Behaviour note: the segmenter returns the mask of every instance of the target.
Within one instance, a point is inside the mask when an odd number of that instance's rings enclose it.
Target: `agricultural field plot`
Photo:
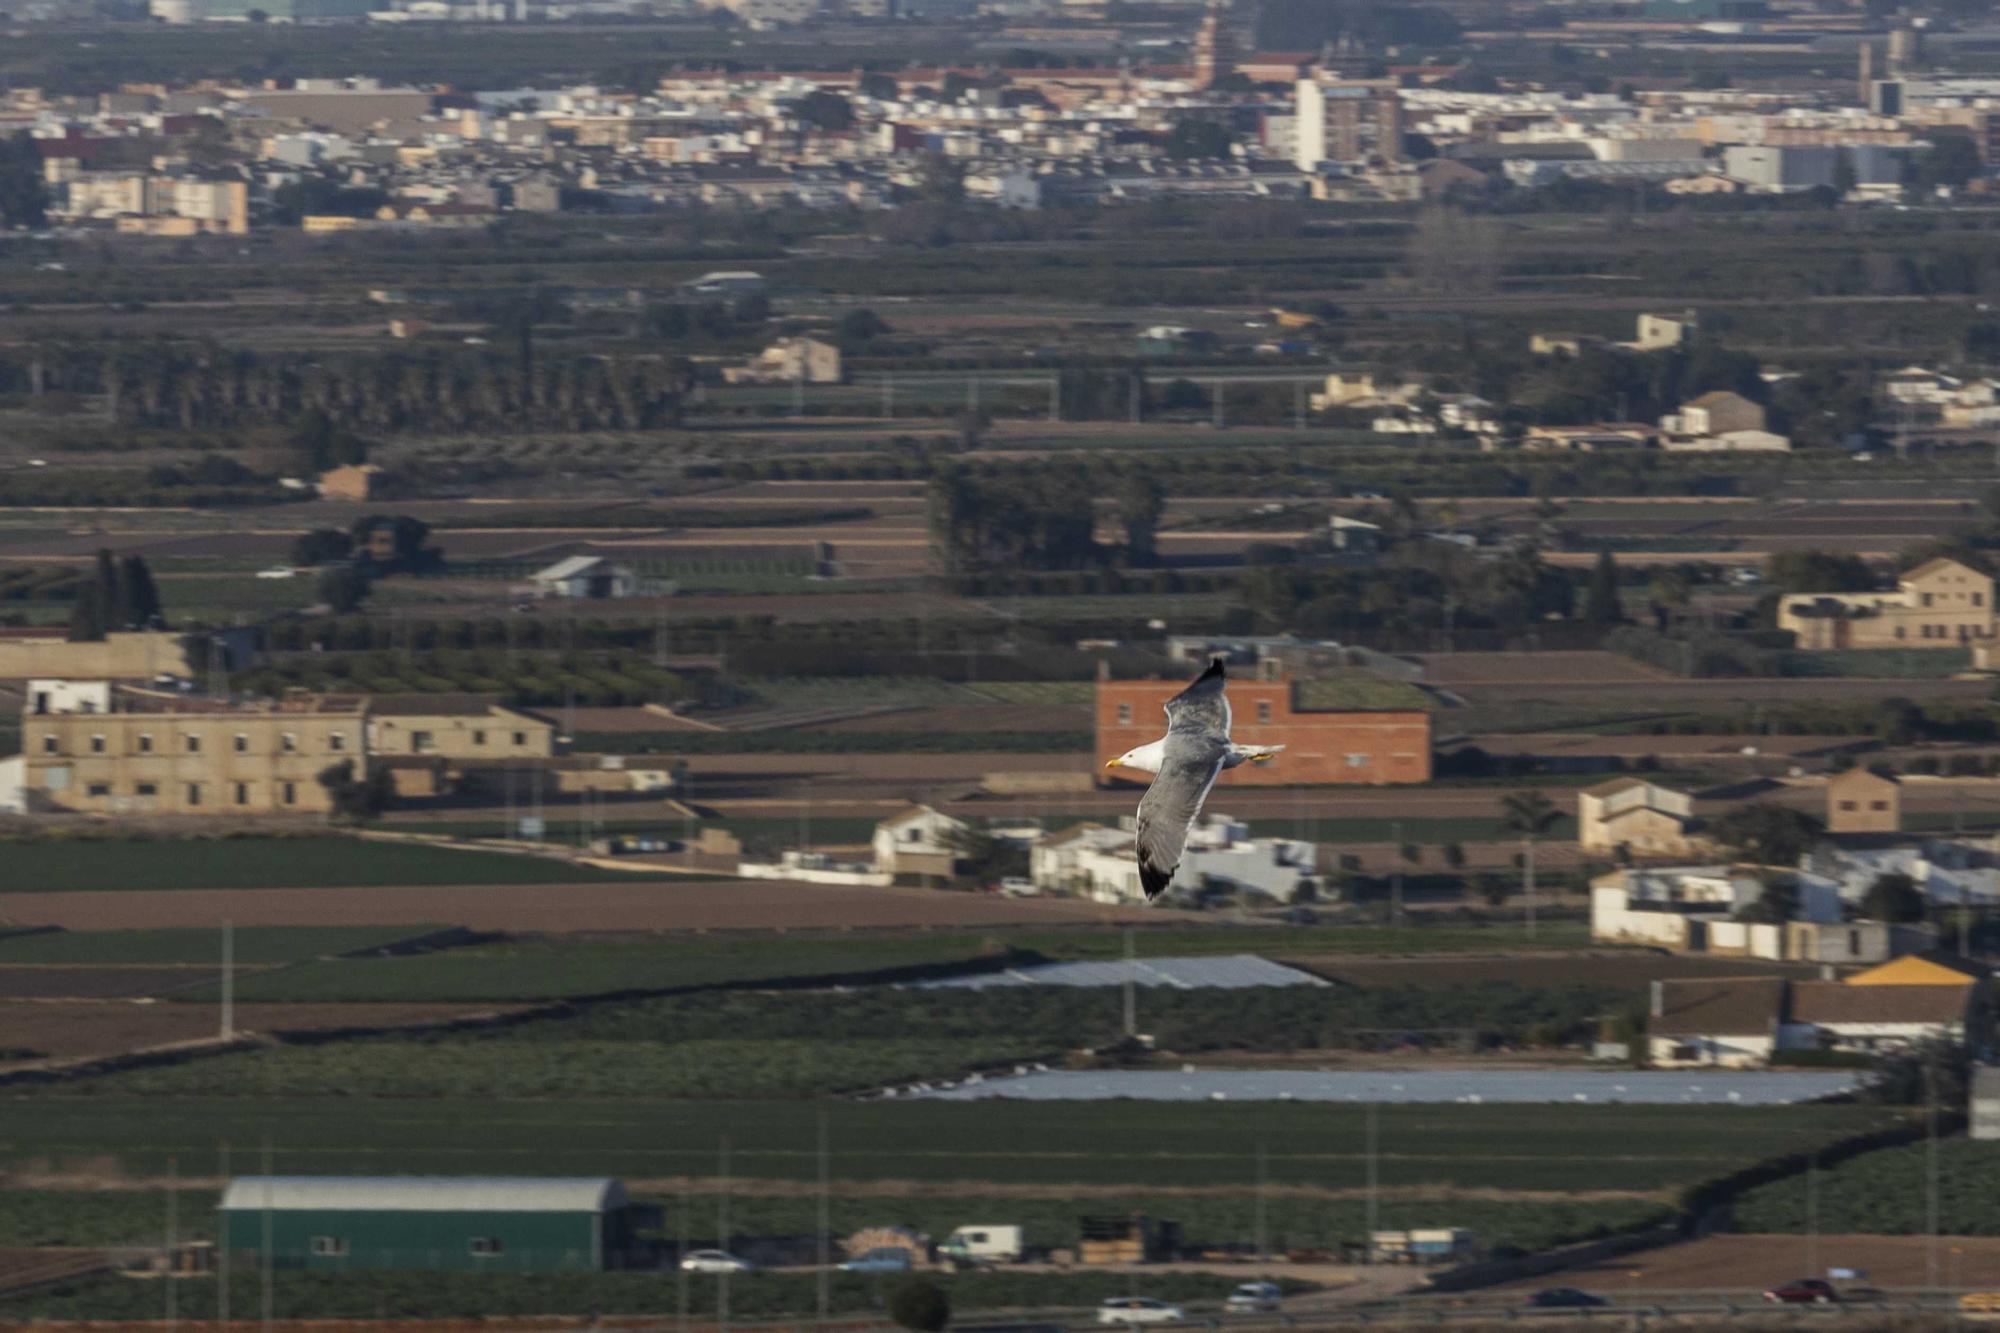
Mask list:
[[[335,837],[269,838],[244,837],[208,840],[74,840],[13,843],[6,849],[9,885],[4,897],[10,902],[37,894],[114,891],[148,892],[173,889],[274,889],[433,885],[533,885],[625,882],[633,876],[541,857]],[[18,922],[36,924],[36,915],[10,913]]]
[[[219,964],[222,952],[221,931],[213,928],[166,928],[147,930],[76,930],[24,932],[0,937],[0,967],[11,965],[102,967],[142,965]],[[243,928],[233,932],[232,955],[238,965],[278,964],[318,957],[338,956],[411,944],[443,929],[399,926]]]
[[[58,998],[104,1000],[163,996],[188,987],[201,985],[210,979],[214,970],[191,967],[68,967],[54,966],[16,967],[0,966],[0,1000],[37,1000]]]
[[[537,1316],[641,1316],[654,1326],[680,1309],[683,1290],[689,1314],[712,1319],[719,1308],[719,1286],[712,1278],[680,1284],[668,1272],[528,1273],[490,1271],[478,1273],[279,1273],[271,1284],[271,1308],[276,1320],[470,1319]],[[939,1275],[955,1311],[1088,1307],[1111,1295],[1139,1294],[1216,1306],[1241,1279],[1228,1273],[1083,1270],[1060,1273],[1008,1271]],[[0,1297],[0,1321],[97,1319],[128,1322],[160,1318],[161,1295],[156,1285],[114,1276],[70,1283],[43,1291]],[[811,1314],[819,1307],[817,1274],[768,1272],[730,1282],[726,1307],[730,1318],[752,1319]],[[879,1318],[885,1280],[878,1276],[836,1273],[829,1278],[829,1309],[835,1314]],[[182,1310],[203,1312],[216,1306],[215,1278],[201,1277],[178,1283]],[[237,1311],[258,1310],[264,1293],[257,1273],[235,1275],[229,1299]],[[1309,1290],[1309,1284],[1287,1282],[1291,1290]]]
[[[563,934],[624,931],[805,929],[810,930],[1056,926],[1187,919],[1183,913],[1070,901],[1015,900],[987,894],[795,884],[773,881],[704,881],[672,876],[613,880],[608,872],[590,881],[557,880],[544,884],[405,884],[387,887],[264,890],[240,889],[0,894],[0,911],[19,924],[59,926],[68,929],[141,929],[229,919],[241,926],[416,924],[445,921],[477,930]]]
[[[1251,1183],[1257,1144],[1264,1143],[1271,1181],[1348,1190],[1366,1184],[1364,1106],[1333,1103],[1090,1103],[770,1101],[275,1099],[176,1098],[169,1117],[157,1098],[40,1096],[11,1102],[0,1164],[10,1171],[116,1180],[155,1175],[175,1156],[186,1174],[200,1174],[221,1143],[250,1144],[270,1136],[278,1174],[608,1174],[639,1182],[711,1178],[726,1137],[732,1178],[808,1184],[814,1177],[816,1125],[826,1116],[834,1181],[902,1181],[961,1189],[966,1182],[1164,1191]],[[1894,1124],[1897,1112],[1870,1106],[1709,1107],[1559,1106],[1399,1106],[1379,1117],[1379,1179],[1384,1186],[1579,1194],[1671,1191],[1771,1157]]]
[[[1753,1233],[1804,1233],[1816,1223],[1821,1230],[1907,1236],[1928,1231],[1926,1145],[1920,1143],[1871,1153],[1819,1170],[1810,1211],[1803,1179],[1779,1181],[1757,1187],[1743,1196],[1734,1209],[1735,1230]],[[1938,1144],[1938,1222],[1941,1232],[1955,1236],[2000,1237],[2000,1143],[1953,1137]]]
[[[1496,1288],[1500,1292],[1525,1292],[1549,1285],[1554,1280],[1619,1299],[1654,1292],[1712,1291],[1757,1292],[1769,1286],[1831,1267],[1855,1268],[1867,1273],[1867,1285],[1889,1289],[1924,1288],[1932,1285],[1930,1238],[1827,1231],[1809,1244],[1804,1237],[1791,1235],[1719,1235],[1563,1271],[1559,1279],[1543,1278]],[[1948,1233],[1935,1246],[1936,1284],[1950,1289],[1992,1290],[2000,1287],[2000,1240]]]
[[[724,938],[636,938],[628,940],[531,939],[479,945],[418,956],[319,961],[240,979],[238,997],[291,1003],[305,1001],[503,1001],[549,999],[811,979],[861,978],[922,969],[952,969],[996,963],[1002,956],[998,942],[973,935],[926,935],[909,937],[879,937],[735,940]]]
[[[65,1059],[105,1056],[215,1038],[219,1031],[218,1011],[212,1004],[164,1003],[149,1005],[66,1000],[0,1001],[0,1030],[5,1030],[7,1048],[34,1053],[20,1059]],[[234,1020],[239,1031],[262,1034],[392,1031],[404,1027],[427,1027],[508,1012],[509,1006],[402,1003],[356,1004],[238,1004]]]
[[[238,979],[238,996],[279,1002],[332,1001],[520,1001],[741,985],[870,978],[919,970],[956,971],[1038,960],[1107,959],[1123,955],[1125,934],[1091,918],[1072,918],[1075,930],[994,927],[974,934],[943,930],[916,935],[849,935],[729,937],[526,938],[405,956],[314,961]],[[1592,947],[1581,922],[1545,922],[1531,939],[1521,927],[1206,927],[1195,917],[1174,918],[1157,913],[1123,913],[1119,920],[1133,925],[1132,950],[1140,958],[1248,953],[1311,958],[1323,970],[1344,955],[1393,970],[1399,964],[1381,959],[1471,956],[1472,980],[1518,980],[1501,954],[1524,952],[1529,963],[1561,967],[1563,952]],[[1573,978],[1579,983],[1616,982],[1618,960],[1596,957]],[[207,1000],[212,992],[198,988],[181,998]]]
[[[1425,683],[1455,690],[1497,685],[1556,687],[1594,684],[1655,684],[1671,677],[1621,655],[1606,651],[1525,653],[1430,653],[1413,655],[1425,670]]]
[[[1361,986],[1453,987],[1481,981],[1499,981],[1531,986],[1597,985],[1636,989],[1649,980],[1688,977],[1763,975],[1809,978],[1817,973],[1811,964],[1770,963],[1752,959],[1684,957],[1637,950],[1613,954],[1579,954],[1571,956],[1453,957],[1386,959],[1286,953],[1279,960],[1329,979]]]

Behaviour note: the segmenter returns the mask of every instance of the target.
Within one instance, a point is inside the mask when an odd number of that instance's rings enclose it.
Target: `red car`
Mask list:
[[[1827,1304],[1836,1302],[1839,1298],[1833,1286],[1826,1280],[1805,1277],[1764,1291],[1764,1300],[1784,1304]]]

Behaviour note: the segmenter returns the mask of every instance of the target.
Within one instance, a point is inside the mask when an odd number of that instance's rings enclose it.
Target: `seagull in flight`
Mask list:
[[[1156,900],[1172,880],[1181,859],[1188,832],[1219,772],[1247,763],[1266,763],[1285,746],[1246,746],[1230,741],[1231,711],[1226,695],[1224,660],[1216,656],[1203,674],[1164,705],[1168,726],[1166,736],[1106,761],[1105,769],[1129,768],[1156,775],[1138,807],[1136,847],[1142,887],[1149,902]]]

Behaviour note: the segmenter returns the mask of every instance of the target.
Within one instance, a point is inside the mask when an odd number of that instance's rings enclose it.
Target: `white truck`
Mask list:
[[[939,1254],[956,1267],[967,1267],[1019,1261],[1023,1255],[1022,1228],[1017,1225],[968,1225],[955,1228],[939,1247]]]

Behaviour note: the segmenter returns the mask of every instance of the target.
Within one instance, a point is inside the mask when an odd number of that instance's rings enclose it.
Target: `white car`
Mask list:
[[[254,576],[258,579],[276,580],[294,578],[296,570],[289,566],[274,566],[258,570]]]
[[[689,1272],[714,1274],[745,1273],[754,1271],[754,1264],[721,1250],[693,1250],[681,1258],[680,1269]]]
[[[1280,1308],[1282,1292],[1277,1284],[1269,1282],[1252,1282],[1239,1285],[1224,1302],[1226,1313],[1244,1314],[1276,1311]]]
[[[1125,1325],[1181,1322],[1186,1318],[1185,1313],[1179,1305],[1151,1298],[1137,1297],[1113,1297],[1102,1302],[1098,1308],[1097,1319],[1098,1324]]]

